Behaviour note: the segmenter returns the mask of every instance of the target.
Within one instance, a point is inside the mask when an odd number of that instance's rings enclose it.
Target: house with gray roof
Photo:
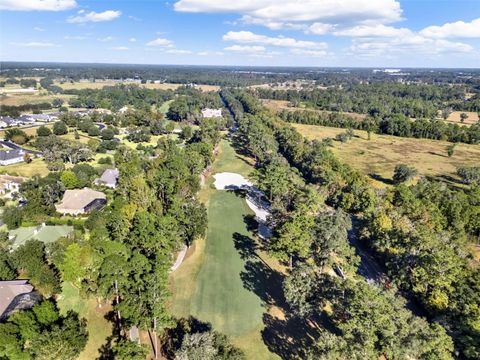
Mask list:
[[[4,320],[16,311],[31,309],[35,304],[41,300],[41,296],[36,292],[33,291],[33,286],[29,285],[27,280],[12,280],[8,281],[0,281],[0,321]]]
[[[106,169],[103,173],[99,178],[95,179],[94,183],[99,186],[105,186],[111,188],[116,188],[119,176],[119,172],[118,169]]]
[[[24,160],[24,156],[25,152],[22,150],[18,149],[15,149],[11,150],[0,150],[0,165],[5,166],[25,161]]]
[[[89,188],[84,188],[82,189],[68,190],[65,192],[61,203],[55,205],[56,211],[65,215],[79,215],[84,214],[96,209],[100,209],[104,207],[107,201],[106,196],[103,192],[93,190]]]

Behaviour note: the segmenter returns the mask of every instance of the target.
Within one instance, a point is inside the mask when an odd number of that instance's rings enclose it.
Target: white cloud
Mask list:
[[[397,28],[380,24],[375,25],[360,25],[353,27],[340,30],[332,31],[333,35],[339,36],[356,37],[391,37],[410,36],[414,33],[412,31],[406,28]]]
[[[109,10],[102,12],[98,13],[93,11],[86,14],[84,10],[79,11],[77,16],[72,16],[66,19],[68,23],[76,23],[97,22],[101,22],[112,21],[122,15],[121,11],[113,10]]]
[[[251,23],[257,23],[276,28],[283,28],[284,24],[317,22],[333,24],[389,23],[401,20],[402,9],[398,0],[305,0],[301,1],[295,0],[244,0],[240,1],[222,0],[179,0],[173,5],[176,11],[197,13],[201,12],[212,13],[236,13],[242,15],[243,19]]]
[[[71,9],[77,6],[76,0],[0,0],[0,10],[27,11],[59,11]]]
[[[129,50],[129,48],[125,46],[116,46],[115,47],[111,47],[108,49],[112,50],[119,51],[124,51]]]
[[[42,32],[46,30],[45,29],[40,27],[34,27],[33,29],[36,31]]]
[[[243,53],[251,53],[249,54],[256,53],[261,53],[266,51],[264,50],[266,50],[264,46],[248,46],[236,45],[232,45],[234,46],[227,47],[223,50],[227,51]]]
[[[324,57],[329,55],[330,54],[326,51],[324,50],[320,50],[300,49],[291,49],[291,53],[295,55],[298,55],[312,57]]]
[[[398,55],[405,56],[405,54],[411,54],[412,56],[423,55],[436,55],[444,53],[449,53],[456,52],[467,53],[474,50],[471,45],[459,42],[453,42],[441,39],[432,39],[413,33],[409,36],[389,38],[367,38],[354,40],[350,50],[353,54],[368,57],[375,57],[389,55],[389,56]]]
[[[188,50],[176,49],[170,49],[166,51],[166,53],[173,54],[181,55],[192,54],[192,51]]]
[[[202,52],[198,52],[197,55],[200,56],[208,56],[209,54],[209,52],[205,51],[200,51]]]
[[[111,36],[107,36],[102,38],[97,38],[98,41],[103,42],[108,42],[113,40],[114,38]]]
[[[129,42],[136,42],[137,41],[136,38],[133,37],[129,39]]]
[[[452,23],[447,23],[441,26],[430,26],[420,31],[420,34],[427,37],[436,38],[480,38],[480,17],[467,23],[463,21],[459,21]]]
[[[41,42],[28,42],[17,43],[15,42],[10,44],[17,46],[22,47],[57,47],[60,45],[49,42],[45,42],[39,41]]]
[[[309,26],[306,32],[309,33],[317,35],[322,35],[326,34],[336,27],[335,26],[335,25],[316,22]]]
[[[64,38],[66,40],[83,40],[87,38],[85,36],[73,35],[74,36],[70,35],[65,35]]]
[[[158,38],[156,39],[151,41],[146,44],[146,45],[151,47],[156,46],[167,47],[171,47],[173,46],[173,42],[170,40],[163,38]]]
[[[240,43],[254,44],[267,45],[281,47],[299,48],[320,49],[324,49],[328,47],[327,43],[320,42],[304,41],[280,36],[278,37],[267,37],[269,36],[255,34],[249,31],[239,31],[237,32],[231,31],[223,36],[223,40],[228,41],[232,41]]]

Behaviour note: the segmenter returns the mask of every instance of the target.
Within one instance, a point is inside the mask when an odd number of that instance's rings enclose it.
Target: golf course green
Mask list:
[[[196,290],[192,299],[191,307],[192,315],[203,321],[209,321],[214,328],[228,335],[239,336],[251,331],[261,323],[263,314],[265,310],[262,306],[261,300],[256,294],[245,288],[240,275],[245,268],[245,260],[241,258],[239,251],[235,248],[234,237],[239,235],[252,236],[247,229],[244,220],[244,215],[252,214],[244,199],[231,192],[223,191],[215,191],[210,198],[208,212],[208,229],[204,260],[197,279]]]

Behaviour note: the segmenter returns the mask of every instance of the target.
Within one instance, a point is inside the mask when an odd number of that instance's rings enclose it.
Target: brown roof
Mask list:
[[[95,200],[100,199],[106,199],[106,195],[102,192],[93,190],[88,188],[83,189],[67,190],[64,195],[61,203],[55,205],[57,210],[78,210],[84,208]]]
[[[13,182],[20,184],[21,184],[27,180],[27,178],[18,176],[4,175],[0,175],[0,183],[4,183]]]
[[[3,314],[18,295],[27,294],[33,291],[33,286],[29,285],[26,280],[14,280],[12,281],[0,281],[0,316],[4,315]]]

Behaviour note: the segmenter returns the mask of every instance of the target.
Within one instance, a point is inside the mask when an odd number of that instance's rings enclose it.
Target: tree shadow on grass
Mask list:
[[[368,174],[369,177],[375,180],[382,182],[387,185],[393,185],[394,183],[392,179],[386,178],[378,174],[372,173]]]
[[[262,339],[269,351],[276,354],[282,359],[305,358],[305,350],[312,346],[315,339],[319,337],[318,326],[324,323],[323,319],[312,319],[308,322],[304,319],[294,316],[286,301],[283,290],[284,274],[271,268],[261,257],[258,253],[260,246],[255,240],[248,236],[238,233],[233,234],[234,244],[242,259],[246,260],[244,269],[240,274],[244,287],[258,296],[266,309],[263,315],[264,328],[261,332]],[[269,312],[274,307],[279,311]]]

